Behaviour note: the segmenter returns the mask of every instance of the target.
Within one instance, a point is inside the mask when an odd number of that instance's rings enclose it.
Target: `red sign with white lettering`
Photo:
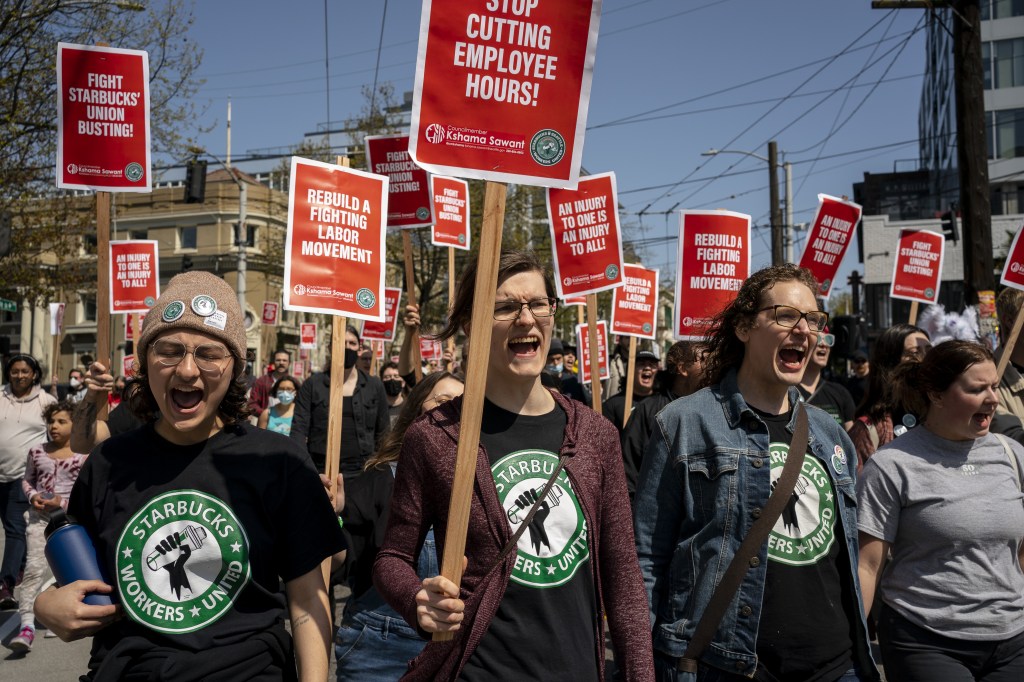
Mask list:
[[[712,318],[727,306],[734,299],[744,280],[750,276],[750,216],[727,211],[681,211],[680,216],[680,228],[678,252],[679,273],[676,277],[674,335],[681,340],[701,340],[708,329]]]
[[[58,141],[56,160],[57,188],[129,192],[151,192],[149,69],[147,52],[137,50],[57,43]]]
[[[426,361],[433,360],[440,360],[443,355],[442,343],[438,340],[423,338],[419,339],[421,359]]]
[[[590,294],[619,286],[622,282],[622,244],[617,215],[616,184],[614,172],[581,178],[576,190],[548,189],[546,194],[549,223],[554,255],[555,278],[559,297]]]
[[[590,382],[590,360],[591,354],[589,344],[589,329],[587,324],[576,325],[576,330],[578,353],[578,358],[582,359],[580,374],[581,380]],[[604,380],[609,378],[608,324],[602,320],[597,322],[599,363],[599,379]]]
[[[1018,289],[1024,289],[1024,240],[1021,240],[1021,234],[1024,233],[1024,224],[1018,230],[1014,237],[1007,256],[1002,273],[1001,282],[1003,285],[1012,287]]]
[[[446,246],[466,250],[470,250],[470,219],[469,186],[465,180],[441,176],[431,176],[431,191],[434,210],[435,222],[431,232],[431,243],[437,246]]]
[[[158,242],[154,240],[140,240],[122,241],[118,240],[109,242],[110,252],[110,297],[109,304],[111,313],[145,313],[154,306],[159,296],[159,279]]]
[[[432,225],[433,220],[430,183],[428,173],[413,162],[408,153],[409,139],[408,135],[387,135],[383,136],[368,136],[364,139],[369,171],[389,178],[387,227],[416,228]]]
[[[469,3],[464,0],[423,0],[420,37],[412,110],[410,152],[417,163],[436,174],[551,187],[572,187],[578,180],[600,17],[601,0],[489,0]]]
[[[140,314],[125,314],[124,327],[125,340],[134,340],[135,338],[134,322],[136,315],[138,315],[138,317],[140,328],[144,321],[145,313],[138,313]]]
[[[300,349],[315,349],[317,346],[317,323],[300,323]]]
[[[292,362],[291,367],[291,375],[296,378],[302,380],[305,376],[305,370],[306,362],[303,360],[297,360]]]
[[[805,248],[798,265],[812,271],[819,285],[817,297],[828,298],[835,282],[835,278],[848,248],[854,237],[855,231],[860,220],[862,208],[858,204],[819,193],[819,207],[812,226],[808,233]]]
[[[276,326],[278,323],[279,309],[279,305],[277,302],[265,301],[262,306],[262,311],[261,320],[263,325]]]
[[[135,359],[134,355],[124,355],[122,361],[122,376],[129,378],[134,376],[136,371],[135,366]]]
[[[397,317],[396,313],[401,295],[402,289],[387,287],[385,291],[385,300],[384,307],[385,319],[381,322],[365,322],[362,331],[362,339],[367,340],[383,340],[390,341],[394,339],[397,325]]]
[[[902,229],[899,234],[890,297],[926,303],[937,303],[941,279],[945,240],[942,234],[925,230]]]
[[[614,289],[612,309],[611,331],[612,335],[627,335],[650,339],[655,339],[657,319],[659,270],[644,269],[641,265],[625,264],[623,285]]]

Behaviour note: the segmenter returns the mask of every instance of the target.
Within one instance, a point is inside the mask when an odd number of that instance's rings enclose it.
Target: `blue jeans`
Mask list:
[[[0,582],[13,590],[16,581],[24,568],[26,556],[26,528],[25,515],[29,506],[22,488],[22,481],[20,478],[13,481],[0,483],[0,516],[5,536],[3,558],[0,567]]]
[[[406,673],[408,662],[418,656],[427,642],[400,617],[387,616],[371,611],[363,611],[352,615],[350,622],[340,625],[335,637],[335,647],[338,682],[375,682],[387,680],[397,680]]]

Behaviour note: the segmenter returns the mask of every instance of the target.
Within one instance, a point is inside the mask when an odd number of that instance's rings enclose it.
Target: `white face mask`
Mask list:
[[[77,389],[81,387],[83,383],[79,379],[72,377],[69,381],[69,386],[73,389]]]
[[[286,405],[290,404],[294,401],[295,397],[295,393],[291,391],[284,390],[277,393],[277,398],[279,402]]]

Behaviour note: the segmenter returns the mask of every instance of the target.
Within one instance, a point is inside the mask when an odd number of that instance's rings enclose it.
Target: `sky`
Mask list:
[[[812,222],[820,194],[848,195],[865,174],[917,169],[917,117],[926,56],[923,10],[873,10],[868,0],[604,0],[583,157],[587,172],[616,172],[624,240],[638,246],[645,266],[675,272],[678,210],[724,208],[753,216],[753,269],[770,264],[768,167],[765,161],[741,154],[701,155],[712,148],[767,155],[767,141],[776,139],[781,159],[793,163],[794,224]],[[214,129],[199,137],[203,147],[223,158],[227,150],[225,123],[228,98],[232,104],[231,153],[236,159],[254,151],[292,147],[329,119],[338,122],[357,115],[365,104],[361,90],[375,82],[392,84],[398,95],[413,88],[421,3],[415,0],[326,0],[316,0],[221,0],[197,3],[191,36],[205,48],[197,103],[207,108],[197,125]],[[863,270],[852,247],[843,263],[834,293],[843,292],[849,271]],[[802,233],[797,233],[796,258],[802,247]],[[785,197],[781,170],[780,194]]]

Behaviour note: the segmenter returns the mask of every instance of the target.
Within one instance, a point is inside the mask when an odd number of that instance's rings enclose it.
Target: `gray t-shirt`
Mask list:
[[[891,543],[893,551],[881,577],[880,598],[909,621],[941,635],[966,640],[1001,640],[1024,632],[1024,577],[1016,555],[1024,534],[1024,495],[1002,442],[991,434],[972,441],[950,441],[937,436],[922,426],[909,431],[878,451],[868,461],[858,482],[858,530]],[[1007,440],[1023,472],[1024,447]]]

